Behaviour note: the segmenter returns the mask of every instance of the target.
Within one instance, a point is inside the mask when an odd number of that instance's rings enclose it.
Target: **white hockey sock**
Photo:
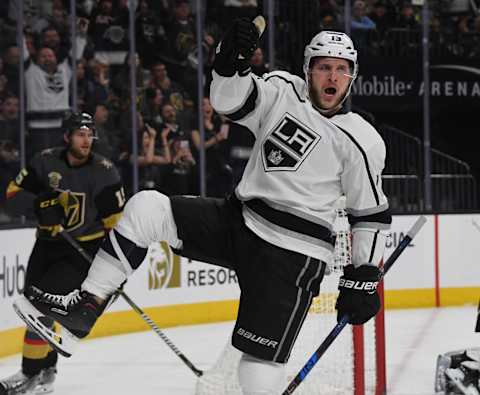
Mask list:
[[[127,279],[127,275],[124,269],[111,262],[111,259],[105,259],[105,253],[103,250],[99,250],[93,261],[88,274],[82,285],[82,289],[105,300]]]
[[[285,384],[285,371],[284,364],[277,363],[260,359],[244,353],[241,358],[238,368],[238,376],[240,385],[244,395],[278,395]]]
[[[87,277],[82,285],[82,289],[104,299],[108,298],[139,266],[145,258],[148,246],[154,242],[165,241],[174,248],[180,248],[183,242],[178,239],[176,226],[169,198],[156,191],[141,191],[130,198],[125,207],[121,218],[114,229],[110,231],[96,255],[91,266]]]

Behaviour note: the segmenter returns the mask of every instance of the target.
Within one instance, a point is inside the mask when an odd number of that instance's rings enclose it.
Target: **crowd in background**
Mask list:
[[[200,136],[197,118],[197,48],[194,1],[182,0],[138,0],[135,13],[136,27],[136,55],[132,60],[129,56],[129,0],[76,0],[76,42],[71,41],[68,0],[24,0],[24,43],[21,49],[16,42],[16,0],[3,0],[0,6],[0,222],[8,221],[8,215],[2,211],[5,187],[19,170],[19,63],[22,58],[25,69],[26,119],[26,159],[46,148],[62,144],[61,120],[72,107],[72,90],[71,77],[75,66],[78,110],[90,113],[94,116],[98,138],[94,149],[113,161],[121,170],[127,189],[132,187],[132,118],[130,98],[130,66],[136,65],[136,113],[138,128],[138,160],[141,188],[157,189],[167,194],[197,194],[199,190],[199,162]],[[211,196],[222,196],[230,192],[241,176],[253,143],[253,137],[245,130],[215,113],[208,99],[209,77],[216,45],[232,19],[236,17],[253,17],[264,12],[267,3],[260,0],[208,0],[203,3],[205,18],[203,45],[205,76],[203,109],[207,166],[207,193]],[[301,70],[303,45],[314,34],[323,29],[344,30],[344,2],[339,0],[309,0],[301,1],[277,0],[275,4],[275,66],[297,73]],[[368,54],[384,54],[395,41],[391,38],[421,30],[421,8],[406,0],[352,0],[351,32],[356,45]],[[479,56],[480,18],[477,7],[478,0],[439,0],[433,2],[430,25],[433,36],[432,45],[440,45],[454,54],[470,57]],[[264,53],[259,47],[251,61],[253,72],[260,76],[269,70]],[[403,50],[397,43],[396,51]],[[422,46],[417,37],[414,42]],[[466,39],[469,35],[474,44]]]

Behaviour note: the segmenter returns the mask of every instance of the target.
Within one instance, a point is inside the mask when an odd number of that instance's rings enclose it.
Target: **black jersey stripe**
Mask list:
[[[273,208],[260,199],[253,199],[244,201],[244,204],[267,221],[284,228],[292,231],[322,240],[329,244],[334,245],[334,241],[332,236],[332,232],[326,227],[297,216],[290,213],[281,211]]]
[[[112,230],[113,234],[122,252],[133,270],[136,270],[145,259],[146,255],[148,251],[148,248],[139,247],[132,241],[125,237],[115,230]]]
[[[253,87],[252,91],[247,98],[244,104],[236,111],[232,113],[228,114],[223,114],[233,121],[237,121],[243,118],[253,111],[254,111],[256,102],[258,95],[258,91],[257,84],[253,78]]]
[[[300,102],[305,103],[305,100],[303,100],[297,91],[293,82],[289,80],[282,76],[278,75],[271,75],[264,79],[267,81],[272,78],[278,78],[284,81],[288,84],[292,86],[294,92]]]
[[[389,207],[387,209],[378,213],[373,214],[364,216],[355,216],[351,214],[348,214],[348,220],[351,226],[353,226],[358,223],[363,222],[368,222],[384,224],[391,224],[392,220],[391,213]]]
[[[369,262],[372,263],[376,246],[378,236],[379,232],[379,230],[377,230],[374,235],[373,241],[372,244],[371,251],[369,259]]]
[[[380,203],[380,200],[375,185],[369,166],[367,156],[365,152],[359,143],[355,139],[352,135],[342,128],[336,124],[334,122],[334,125],[347,135],[347,136],[355,145],[359,150],[363,158],[364,162],[367,172],[369,180],[373,193],[377,205],[381,204]]]

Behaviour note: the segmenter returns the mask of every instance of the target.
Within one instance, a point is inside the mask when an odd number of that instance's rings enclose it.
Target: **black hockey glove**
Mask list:
[[[217,48],[213,68],[220,75],[226,77],[231,77],[238,71],[240,75],[244,75],[248,73],[250,67],[249,62],[254,52],[258,46],[259,36],[258,30],[252,21],[246,18],[234,19],[232,26],[227,31],[221,42]],[[241,54],[241,59],[238,58]]]
[[[62,199],[64,199],[64,195],[57,192],[47,192],[37,196],[37,197],[34,201],[34,211],[38,221],[39,228],[46,231],[50,232],[52,236],[55,236],[59,231],[65,220],[65,214],[64,205],[62,205]]]
[[[368,265],[363,265],[356,268],[351,264],[344,267],[344,273],[340,279],[338,288],[340,292],[336,302],[337,316],[337,323],[347,313],[350,318],[348,323],[358,325],[364,323],[377,314],[380,308],[380,299],[377,291],[377,287],[380,276],[380,271],[377,267]]]

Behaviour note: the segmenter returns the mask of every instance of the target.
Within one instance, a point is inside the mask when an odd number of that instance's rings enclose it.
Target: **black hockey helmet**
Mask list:
[[[94,120],[92,116],[85,112],[72,112],[67,115],[64,119],[62,123],[62,128],[65,134],[70,135],[74,131],[80,129],[87,128],[92,130],[94,138],[97,137]]]

